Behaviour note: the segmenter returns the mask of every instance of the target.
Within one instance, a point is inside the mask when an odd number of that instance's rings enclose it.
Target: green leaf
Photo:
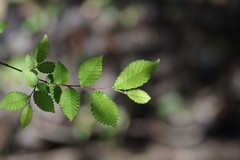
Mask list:
[[[60,97],[62,93],[62,90],[60,86],[50,86],[50,91],[51,95],[54,99],[56,103],[59,103],[60,101]]]
[[[123,70],[117,78],[114,84],[114,86],[113,88],[117,89],[126,90],[136,88],[141,86],[145,83],[150,79],[153,72],[158,64],[159,64],[160,60],[159,59],[156,61],[151,62],[153,61],[142,60],[138,60],[131,63],[126,67]]]
[[[25,63],[28,69],[31,70],[34,68],[36,64],[35,63],[35,62],[34,58],[29,55],[26,55],[25,59]]]
[[[0,21],[0,33],[2,33],[7,25],[7,22],[3,21]]]
[[[97,57],[93,57],[87,60],[82,64],[81,65],[79,69],[78,76],[80,81],[80,85],[84,86],[88,86],[96,82],[99,78],[102,72],[102,62],[103,56],[95,56]]]
[[[29,125],[32,119],[32,115],[33,113],[32,108],[29,103],[28,105],[24,107],[21,113],[20,118],[20,124],[21,128],[25,128],[28,124]]]
[[[144,104],[148,102],[151,98],[145,91],[138,89],[134,90],[131,90],[127,92],[127,96],[135,102],[140,104]]]
[[[30,87],[35,87],[36,86],[38,82],[38,78],[37,75],[32,72],[28,70],[24,70],[22,73],[26,82],[27,82]]]
[[[38,75],[38,71],[34,70],[31,70],[31,72],[32,72],[36,75]]]
[[[60,62],[56,62],[55,67],[53,74],[53,78],[55,83],[58,84],[63,84],[67,83],[67,82],[69,79],[69,73],[66,67]]]
[[[53,112],[53,113],[55,112],[53,100],[51,97],[52,96],[50,96],[44,92],[40,91],[35,91],[33,95],[34,101],[37,106],[42,110],[48,112]]]
[[[52,73],[53,72],[55,67],[55,63],[53,62],[43,62],[38,66],[38,70],[43,73]]]
[[[38,90],[43,92],[47,94],[50,92],[49,87],[46,83],[41,83],[41,82],[37,84],[37,86]]]
[[[38,44],[35,51],[35,55],[36,57],[37,63],[39,63],[43,62],[46,58],[49,51],[49,44],[48,37],[49,36],[45,35],[44,36]]]
[[[25,106],[29,98],[29,96],[21,92],[9,92],[8,94],[4,96],[2,101],[0,103],[0,108],[4,108],[10,110],[17,110]]]
[[[116,105],[105,93],[98,91],[94,91],[91,96],[91,110],[93,115],[97,121],[104,124],[109,125],[115,128],[117,126],[118,116],[118,109]]]
[[[63,112],[70,121],[74,120],[73,119],[76,115],[80,107],[80,96],[77,90],[76,90],[72,88],[67,88],[65,89],[64,89],[61,95],[60,100],[60,105]]]
[[[53,81],[53,74],[50,74],[46,76],[46,79],[47,83],[53,83],[54,79]]]

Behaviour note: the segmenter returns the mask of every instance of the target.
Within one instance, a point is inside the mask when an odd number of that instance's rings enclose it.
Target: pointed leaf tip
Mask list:
[[[32,108],[29,103],[28,105],[24,107],[21,113],[20,118],[20,125],[22,129],[29,125],[32,119],[32,113],[33,113]]]
[[[35,51],[35,55],[37,62],[38,63],[39,63],[43,62],[46,58],[49,51],[49,45],[48,36],[45,34],[44,36],[38,44]]]
[[[132,62],[126,66],[117,78],[114,84],[114,88],[116,89],[127,90],[139,87],[143,85],[145,83],[150,79],[152,74],[156,68],[156,67],[160,61],[159,59],[156,61],[138,60]]]
[[[84,86],[88,86],[94,83],[98,80],[102,73],[102,64],[103,56],[95,56],[97,57],[92,57],[87,60],[81,64],[79,70],[78,75],[80,83],[80,85]]]
[[[145,91],[138,89],[134,89],[136,90],[131,90],[127,92],[127,96],[135,102],[140,104],[144,104],[148,102],[151,98]]]

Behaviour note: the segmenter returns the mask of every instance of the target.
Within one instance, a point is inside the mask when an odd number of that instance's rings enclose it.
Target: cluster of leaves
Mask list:
[[[102,68],[103,56],[97,56],[89,58],[81,64],[78,72],[79,84],[77,85],[68,85],[67,83],[69,79],[69,72],[65,65],[59,61],[55,62],[50,61],[46,61],[49,50],[49,43],[47,35],[45,35],[38,44],[35,51],[34,56],[26,55],[25,59],[26,69],[21,71],[22,75],[29,86],[33,88],[32,92],[29,95],[18,91],[12,91],[5,95],[0,103],[0,108],[4,108],[10,110],[15,110],[22,109],[20,117],[20,124],[22,128],[26,127],[31,121],[33,112],[31,102],[32,97],[36,105],[42,110],[46,112],[55,112],[54,103],[60,104],[61,110],[71,122],[75,116],[76,116],[80,108],[80,94],[75,88],[89,89],[91,92],[91,111],[96,120],[101,123],[115,127],[117,126],[118,116],[118,110],[117,106],[104,92],[100,91],[102,89],[88,87],[95,83],[100,77],[102,73]],[[150,100],[150,96],[144,91],[136,88],[141,86],[149,80],[159,61],[136,60],[126,66],[117,78],[113,86],[108,89],[110,89],[125,94],[136,103],[144,104]],[[39,79],[39,73],[45,75],[45,79]]]

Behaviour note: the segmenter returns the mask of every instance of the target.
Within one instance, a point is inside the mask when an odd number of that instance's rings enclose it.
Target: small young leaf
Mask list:
[[[28,105],[24,107],[21,113],[20,118],[20,125],[22,129],[26,127],[28,125],[29,125],[32,119],[32,113],[33,113],[32,108],[29,103]]]
[[[84,86],[88,86],[92,84],[99,79],[100,76],[102,72],[102,62],[103,56],[95,56],[97,57],[93,57],[87,60],[82,64],[81,65],[79,69],[78,76],[80,81],[80,85]]]
[[[36,70],[35,70],[31,70],[31,72],[33,72],[37,77],[38,73]]]
[[[42,110],[47,112],[51,112],[53,113],[55,112],[53,100],[49,95],[41,91],[35,91],[33,95],[34,101],[37,106]]]
[[[38,67],[38,70],[43,73],[52,73],[53,72],[55,67],[55,63],[53,62],[45,62],[41,63]]]
[[[59,103],[60,101],[60,97],[62,93],[62,91],[60,87],[61,86],[50,86],[50,91],[51,95],[54,99],[56,103]]]
[[[43,92],[47,94],[50,92],[49,87],[46,83],[41,83],[41,82],[37,84],[37,86],[38,90]]]
[[[53,78],[55,83],[58,84],[63,84],[67,83],[67,82],[69,79],[69,73],[66,67],[60,62],[56,62],[55,67],[53,74]]]
[[[98,91],[94,91],[91,96],[91,110],[93,115],[97,121],[104,124],[109,125],[115,128],[117,126],[118,116],[118,109],[116,105],[105,93]]]
[[[49,43],[47,35],[44,35],[44,36],[40,42],[38,44],[35,51],[35,55],[36,57],[37,63],[39,63],[43,62],[46,58],[49,51]]]
[[[0,108],[4,108],[10,110],[16,110],[21,108],[25,106],[29,97],[29,96],[21,92],[9,92],[8,94],[4,96],[2,101],[0,103]]]
[[[53,81],[53,74],[50,74],[46,76],[46,79],[47,83],[53,83],[54,79]]]
[[[35,87],[36,86],[38,82],[38,78],[37,75],[32,72],[28,70],[24,70],[22,73],[26,82],[27,82],[30,87]]]
[[[127,92],[127,96],[135,102],[140,104],[144,104],[148,102],[151,98],[145,91],[138,89],[134,89],[136,90],[131,90]]]
[[[154,61],[140,60],[138,60],[131,63],[126,67],[123,70],[117,78],[114,84],[114,86],[113,88],[117,89],[126,90],[136,88],[141,86],[149,80],[153,72],[158,64],[159,64],[160,60]]]
[[[74,120],[73,119],[76,115],[79,109],[80,105],[80,96],[77,90],[76,90],[72,88],[68,88],[64,89],[61,95],[60,100],[60,105],[63,112],[70,121]]]
[[[35,67],[35,62],[34,58],[29,55],[26,55],[25,59],[25,63],[28,69],[31,70]]]
[[[4,21],[0,21],[0,33],[2,33],[7,25],[8,24]]]

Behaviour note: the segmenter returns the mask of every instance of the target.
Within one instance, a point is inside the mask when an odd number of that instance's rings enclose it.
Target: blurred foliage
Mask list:
[[[180,93],[174,91],[165,94],[160,97],[159,97],[158,101],[157,105],[158,103],[157,109],[159,117],[162,117],[165,121],[175,125],[185,125],[190,123],[192,119],[192,108]]]
[[[63,4],[61,2],[60,4],[55,2],[54,3],[50,3],[45,7],[38,6],[33,4],[34,5],[29,13],[27,13],[25,21],[23,23],[23,27],[26,31],[34,33],[36,33],[48,27],[49,25],[47,24],[56,23],[57,23],[57,17],[62,9],[63,8]]]
[[[160,97],[159,98],[158,105],[159,103],[158,111],[159,115],[164,117],[168,117],[173,114],[179,110],[186,109],[187,107],[186,101],[184,99],[179,93],[175,92],[170,92],[165,94]]]
[[[140,13],[139,9],[141,9],[136,5],[132,5],[128,6],[121,11],[120,16],[120,22],[123,27],[130,28],[135,27],[139,22],[140,17]]]

